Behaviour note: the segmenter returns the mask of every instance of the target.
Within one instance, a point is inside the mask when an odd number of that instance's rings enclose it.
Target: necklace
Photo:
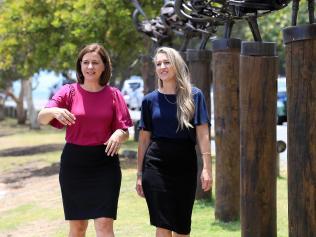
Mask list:
[[[166,94],[163,94],[166,101],[171,104],[176,104],[177,102],[176,101],[174,102],[169,101],[167,98]]]

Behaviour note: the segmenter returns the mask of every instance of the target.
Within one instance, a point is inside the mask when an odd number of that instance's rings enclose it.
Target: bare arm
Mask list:
[[[54,107],[50,108],[45,108],[40,111],[37,119],[40,124],[46,125],[50,123],[53,119],[56,119],[65,126],[70,125],[75,123],[75,116],[66,109],[62,108]]]
[[[203,168],[201,173],[201,177],[202,189],[205,191],[209,191],[212,186],[212,171],[211,154],[211,150],[209,136],[209,128],[207,124],[203,124],[196,127],[197,136],[197,140],[201,153],[203,164]]]
[[[150,143],[151,132],[143,130],[141,130],[139,136],[138,149],[137,168],[137,173],[136,190],[139,196],[144,197],[142,186],[142,169],[144,157],[146,151]]]

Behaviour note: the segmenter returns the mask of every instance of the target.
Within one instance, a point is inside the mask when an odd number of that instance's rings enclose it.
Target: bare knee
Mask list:
[[[156,237],[172,237],[172,232],[169,230],[162,228],[156,228]]]
[[[173,237],[189,237],[189,235],[178,234],[178,233],[173,232]]]
[[[69,233],[69,237],[84,237],[85,235],[88,224],[88,221],[86,220],[76,220],[72,221],[69,221],[70,229]]]
[[[113,226],[113,219],[109,218],[98,218],[94,220],[97,237],[114,237]]]

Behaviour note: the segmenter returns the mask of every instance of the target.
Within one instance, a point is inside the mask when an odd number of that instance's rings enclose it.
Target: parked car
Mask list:
[[[144,83],[142,78],[138,76],[131,76],[129,79],[125,80],[121,91],[123,95],[125,101],[129,109],[134,110],[140,110],[144,94]]]
[[[285,122],[287,122],[287,102],[286,83],[286,78],[284,77],[279,77],[277,80],[277,85],[278,89],[277,96],[277,123],[278,125],[282,125]]]

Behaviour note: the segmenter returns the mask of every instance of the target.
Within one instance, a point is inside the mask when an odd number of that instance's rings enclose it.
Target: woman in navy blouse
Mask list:
[[[151,224],[156,226],[156,237],[189,236],[191,229],[191,217],[195,197],[197,170],[197,159],[195,147],[196,142],[202,152],[203,168],[201,175],[202,189],[206,191],[210,190],[212,182],[209,135],[209,122],[205,100],[201,91],[195,87],[191,87],[188,68],[180,55],[176,50],[166,47],[160,47],[156,52],[154,59],[158,81],[158,89],[146,95],[142,103],[141,119],[139,127],[140,131],[138,150],[138,167],[136,189],[140,196],[145,197],[149,211]]]

